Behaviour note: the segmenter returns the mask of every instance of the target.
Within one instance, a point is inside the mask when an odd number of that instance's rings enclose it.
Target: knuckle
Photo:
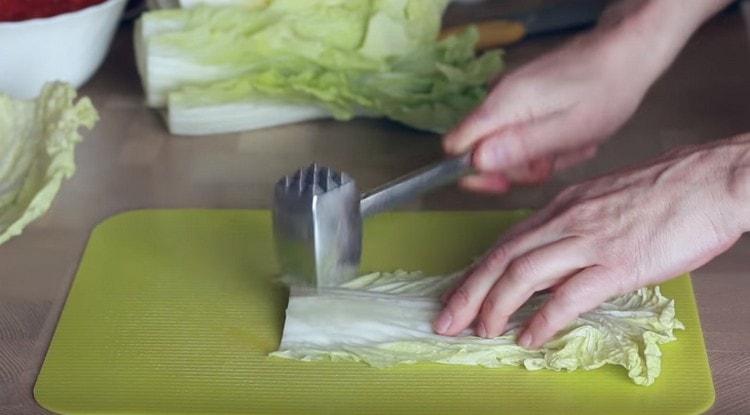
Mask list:
[[[487,298],[483,304],[481,312],[479,314],[478,321],[484,324],[484,325],[491,333],[502,329],[509,315],[509,313],[505,311],[500,303],[494,298]]]
[[[570,203],[561,210],[557,217],[557,223],[562,232],[569,234],[582,235],[591,235],[595,229],[600,229],[603,220],[599,219],[602,213],[600,206],[594,201],[582,200],[584,201],[575,201]]]
[[[598,202],[594,200],[584,200],[578,204],[575,210],[578,215],[585,218],[589,218],[597,216],[602,210],[602,208]]]
[[[480,316],[485,323],[491,323],[495,321],[499,318],[505,317],[509,314],[503,304],[498,297],[490,295],[484,300],[480,314]]]
[[[564,284],[555,291],[552,301],[554,306],[555,306],[559,309],[574,312],[576,308],[578,293],[574,290],[570,288],[568,284]]]
[[[494,269],[501,266],[506,263],[511,254],[511,249],[508,243],[504,243],[498,245],[491,250],[487,255],[483,264],[486,270]]]
[[[511,164],[513,164],[531,161],[534,157],[527,139],[527,135],[528,129],[524,127],[518,127],[512,131],[512,132],[507,138],[506,145],[508,149],[508,154]],[[534,114],[530,114],[526,117],[533,118]]]
[[[470,304],[470,296],[468,290],[465,286],[461,286],[456,289],[451,296],[449,303],[452,309],[456,310],[460,310],[466,307]]]
[[[531,276],[533,276],[538,269],[536,262],[530,255],[524,255],[517,258],[512,261],[509,267],[506,277],[509,281],[516,284],[520,284],[522,283]]]
[[[609,267],[621,263],[622,253],[616,251],[618,250],[612,249],[611,245],[600,239],[592,238],[591,246],[589,251],[591,260],[602,266]]]
[[[554,327],[553,315],[549,307],[542,307],[537,314],[535,324],[537,328],[545,331],[549,330]]]
[[[497,302],[494,297],[490,295],[484,301],[482,306],[481,315],[485,321],[491,318],[496,313],[497,309]]]
[[[614,295],[622,295],[637,289],[637,279],[631,278],[625,278],[624,274],[619,272],[611,271],[606,275],[608,286],[615,288],[614,289]]]
[[[630,263],[633,256],[633,252],[625,252],[622,250],[616,249],[612,249],[612,243],[609,241],[603,240],[595,246],[597,256],[600,258],[602,263],[609,267],[616,268],[630,268],[633,264]]]
[[[612,277],[612,284],[615,288],[617,295],[622,295],[632,291],[637,288],[635,284],[631,284],[628,280],[624,278],[620,278],[614,274]]]

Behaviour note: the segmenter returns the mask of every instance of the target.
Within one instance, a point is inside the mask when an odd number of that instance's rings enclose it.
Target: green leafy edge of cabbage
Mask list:
[[[0,93],[0,244],[21,233],[26,225],[43,215],[49,208],[58,191],[63,180],[71,177],[75,173],[74,147],[83,139],[78,130],[81,125],[91,129],[99,118],[89,98],[84,97],[75,102],[76,92],[70,85],[60,82],[46,84],[36,100],[18,100]]]

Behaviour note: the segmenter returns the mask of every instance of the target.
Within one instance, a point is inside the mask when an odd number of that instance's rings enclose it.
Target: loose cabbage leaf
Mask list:
[[[76,91],[67,84],[53,83],[45,86],[37,99],[29,101],[19,100],[0,94],[0,244],[21,233],[25,226],[42,215],[47,211],[63,180],[72,176],[75,170],[74,146],[83,139],[78,132],[80,125],[91,129],[99,117],[88,98],[82,98],[74,103]]]
[[[527,350],[514,344],[519,325],[544,303],[548,295],[536,295],[512,317],[510,330],[497,338],[487,339],[474,336],[468,330],[456,337],[439,336],[432,331],[431,322],[441,309],[440,294],[454,284],[459,275],[425,277],[421,273],[395,272],[364,275],[338,288],[317,290],[292,287],[280,349],[271,356],[302,360],[361,361],[376,367],[386,367],[404,363],[432,362],[497,367],[505,365],[522,366],[529,370],[549,369],[559,371],[588,370],[611,364],[623,366],[634,383],[641,385],[651,385],[661,372],[661,345],[675,340],[674,330],[685,328],[675,316],[674,301],[661,295],[659,287],[643,288],[632,293],[611,299],[594,310],[586,313],[538,350]]]

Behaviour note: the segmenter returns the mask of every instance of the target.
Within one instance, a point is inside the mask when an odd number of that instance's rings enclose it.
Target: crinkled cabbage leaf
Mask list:
[[[527,350],[514,344],[519,325],[544,303],[548,294],[534,296],[511,319],[511,330],[496,338],[486,339],[475,336],[468,330],[456,337],[441,336],[433,332],[431,323],[441,308],[440,295],[455,283],[458,275],[425,277],[421,273],[395,272],[366,275],[333,289],[315,289],[292,287],[281,345],[271,356],[303,360],[361,361],[376,367],[386,367],[404,363],[432,362],[497,367],[505,365],[522,366],[530,370],[549,369],[558,371],[589,370],[608,364],[623,366],[634,383],[649,386],[659,375],[661,368],[661,345],[675,340],[674,330],[685,328],[675,316],[674,301],[661,295],[659,287],[642,288],[629,294],[611,299],[594,310],[583,314],[573,323],[538,350]]]
[[[75,145],[83,139],[77,131],[81,125],[91,129],[99,117],[89,99],[84,97],[75,102],[76,91],[69,85],[62,83],[53,83],[45,86],[37,100],[17,100],[0,93],[0,244],[21,233],[25,226],[45,213],[51,204],[63,180],[72,176],[75,170],[74,153]]]

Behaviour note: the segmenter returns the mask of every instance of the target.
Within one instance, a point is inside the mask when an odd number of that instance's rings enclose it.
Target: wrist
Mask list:
[[[727,183],[727,191],[736,209],[734,213],[738,219],[741,233],[750,232],[750,132],[728,140],[728,146],[732,154]]]
[[[668,68],[690,37],[704,21],[721,9],[730,0],[697,0],[688,2],[669,0],[622,0],[605,10],[598,25],[591,34],[602,46],[602,59],[610,72],[626,79],[637,80],[645,91]]]

